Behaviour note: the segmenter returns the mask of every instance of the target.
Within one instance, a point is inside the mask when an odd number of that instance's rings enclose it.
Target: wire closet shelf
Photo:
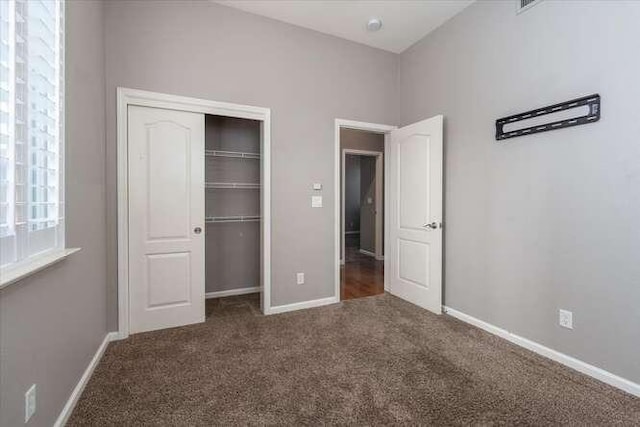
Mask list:
[[[225,216],[209,217],[205,218],[205,223],[223,223],[246,222],[258,222],[261,220],[261,216],[256,215],[254,216]]]
[[[205,150],[205,156],[210,157],[223,157],[228,158],[251,159],[260,159],[260,153],[246,152],[227,151],[215,150]]]

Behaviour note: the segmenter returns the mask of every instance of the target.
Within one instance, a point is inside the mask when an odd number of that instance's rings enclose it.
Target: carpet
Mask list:
[[[348,301],[334,305],[271,316],[261,316],[257,294],[207,301],[207,321],[202,324],[134,335],[127,340],[111,343],[75,408],[68,425],[307,425],[330,424],[371,425],[407,424],[453,425],[640,425],[640,400],[446,315],[436,316],[388,294]]]

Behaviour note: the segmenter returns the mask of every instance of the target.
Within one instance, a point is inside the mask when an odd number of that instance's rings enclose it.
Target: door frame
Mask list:
[[[344,264],[346,223],[345,222],[346,211],[345,202],[346,201],[345,190],[346,156],[351,155],[369,157],[374,157],[376,161],[375,168],[375,197],[376,201],[375,208],[376,214],[374,228],[374,255],[377,260],[383,260],[382,240],[383,228],[380,213],[384,212],[383,207],[383,187],[382,185],[384,173],[383,168],[383,160],[384,152],[353,149],[342,149],[341,164],[341,245],[341,264]]]
[[[341,161],[340,130],[343,128],[348,129],[361,130],[384,135],[384,157],[389,159],[390,141],[390,132],[398,127],[397,126],[340,119],[335,119],[334,128],[334,250],[335,254],[334,273],[334,296],[338,302],[341,300],[340,295],[340,277],[342,238],[342,232],[341,221],[343,209],[342,210]],[[384,162],[384,245],[384,253],[388,254],[388,213],[389,207],[388,203],[389,187],[389,166],[388,162]],[[384,290],[388,291],[388,281],[386,273],[384,276]],[[384,263],[385,272],[387,271],[389,259],[385,256]]]
[[[128,191],[128,107],[132,105],[222,116],[257,120],[262,122],[261,185],[262,185],[261,200],[262,228],[261,232],[262,250],[261,270],[262,290],[262,312],[269,315],[271,311],[271,110],[267,108],[220,102],[168,94],[118,87],[117,92],[117,249],[118,328],[117,339],[126,339],[129,335],[129,268]]]

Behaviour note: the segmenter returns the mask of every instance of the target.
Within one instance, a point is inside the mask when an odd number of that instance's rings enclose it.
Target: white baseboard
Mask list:
[[[638,384],[575,358],[512,333],[508,331],[446,306],[443,308],[446,313],[456,318],[500,337],[520,346],[557,362],[589,376],[633,395],[640,397],[640,384]]]
[[[376,258],[374,257],[376,257],[375,253],[362,249],[359,249],[359,252],[362,254]]]
[[[376,258],[375,256],[376,260],[380,261],[384,261],[384,256],[382,255],[380,256],[376,256]]]
[[[117,332],[109,332],[105,337],[73,390],[66,403],[54,424],[54,427],[61,427],[65,425],[73,411],[73,410],[85,387],[102,357],[109,343],[117,338]]]
[[[267,314],[276,314],[310,308],[323,306],[340,302],[339,297],[334,296],[331,297],[296,303],[271,307]]]
[[[208,292],[204,295],[206,299],[214,298],[218,298],[232,296],[250,294],[255,293],[259,293],[262,289],[259,287],[245,287],[247,288],[242,288],[220,291]]]
[[[128,335],[122,334],[118,331],[114,331],[116,332],[111,332],[112,336],[111,341],[117,341],[126,339],[130,336]]]

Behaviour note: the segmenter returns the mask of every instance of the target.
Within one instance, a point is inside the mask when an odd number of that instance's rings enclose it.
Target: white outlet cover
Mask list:
[[[304,284],[305,279],[304,277],[304,273],[297,273],[296,276],[296,280],[298,285],[300,285]]]
[[[313,190],[322,190],[322,184],[320,183],[314,183],[313,186]]]
[[[567,310],[560,309],[559,312],[559,322],[560,326],[565,327],[563,328],[573,329],[572,312]]]
[[[322,208],[323,206],[323,200],[322,196],[312,196],[311,199],[311,204],[312,208]]]

